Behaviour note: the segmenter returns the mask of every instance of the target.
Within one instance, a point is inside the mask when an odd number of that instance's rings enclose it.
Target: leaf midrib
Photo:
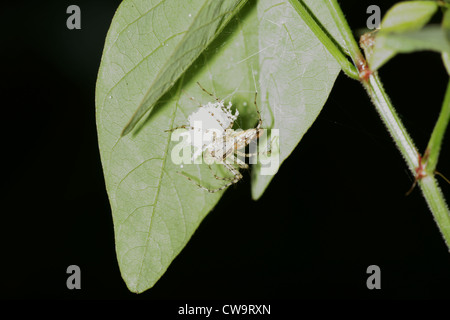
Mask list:
[[[139,285],[144,264],[148,250],[149,245],[148,245],[150,238],[150,234],[152,227],[155,210],[156,205],[157,205],[162,183],[162,180],[164,175],[167,158],[168,151],[171,139],[171,135],[169,134],[166,142],[166,146],[163,155],[163,163],[162,163],[160,176],[158,181],[158,185],[155,198],[154,204],[152,207],[151,217],[147,232],[147,237],[144,244],[144,248],[145,247],[140,266],[139,271],[136,282],[136,286],[135,289],[137,290]],[[174,110],[171,116],[171,120],[170,127],[173,127],[174,122],[179,103],[181,85],[183,82],[183,77],[180,82],[180,86],[177,91],[177,100],[175,104]]]

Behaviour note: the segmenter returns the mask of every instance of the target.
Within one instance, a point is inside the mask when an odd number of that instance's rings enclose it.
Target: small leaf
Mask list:
[[[450,75],[450,54],[446,52],[443,52],[442,55],[443,62],[448,74]]]
[[[372,72],[377,70],[391,59],[396,55],[396,51],[392,49],[385,46],[384,43],[384,39],[381,34],[376,36],[376,40],[375,44],[372,48],[371,53],[367,57],[368,63]]]
[[[375,38],[375,44],[367,57],[371,70],[374,71],[378,69],[397,54],[396,49],[389,46],[386,39],[393,35],[393,36],[404,33],[419,30],[429,21],[436,11],[438,7],[438,3],[431,1],[407,1],[398,3],[388,10],[381,23],[379,31]]]
[[[180,2],[166,1],[160,1],[152,6],[149,1],[124,1],[115,18],[117,25],[124,25],[124,29],[119,28],[111,30],[109,38],[113,39],[112,48],[125,49],[121,46],[131,45],[138,54],[137,61],[130,61],[124,56],[126,63],[138,69],[146,69],[148,73],[144,80],[149,84],[144,87],[145,93],[135,112],[124,128],[122,135],[128,134],[138,122],[155,104],[164,93],[173,86],[175,82],[225,26],[234,14],[239,10],[246,0],[226,0],[222,1],[208,0],[184,1],[180,7]],[[128,37],[130,31],[140,39],[132,39]],[[137,70],[129,69],[128,73],[135,74]]]
[[[438,4],[433,1],[404,1],[396,4],[388,10],[381,23],[380,28],[383,32],[401,32],[417,30],[423,27],[427,23],[437,10]]]
[[[437,26],[428,26],[421,30],[401,34],[391,33],[385,34],[383,33],[377,34],[375,47],[369,61],[372,69],[375,70],[381,67],[390,58],[398,53],[412,53],[412,52],[428,50],[440,52],[450,52],[450,44],[447,42],[443,29]]]

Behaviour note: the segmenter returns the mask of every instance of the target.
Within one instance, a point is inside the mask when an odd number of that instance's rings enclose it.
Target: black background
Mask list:
[[[249,178],[228,190],[215,209],[208,215],[185,248],[154,287],[140,295],[130,293],[121,278],[115,254],[112,218],[105,188],[97,143],[94,99],[96,78],[107,30],[120,1],[58,1],[40,3],[8,2],[0,14],[2,37],[2,157],[3,161],[0,247],[1,298],[130,299],[164,299],[353,298],[450,298],[450,254],[419,190],[405,196],[413,181],[403,160],[360,84],[341,74],[321,114],[295,151],[285,162],[262,198],[258,202],[251,201]],[[438,54],[426,52],[398,56],[383,67],[380,74],[389,95],[420,150],[425,149],[442,103],[448,78]],[[378,4],[384,14],[392,1],[342,1],[342,7],[353,29],[363,28],[367,18],[366,9],[369,4]],[[66,8],[72,4],[80,5],[82,15],[82,30],[66,29]],[[68,290],[66,269],[71,263],[81,267],[81,290]],[[373,264],[381,266],[381,290],[368,290],[366,268]],[[449,135],[447,134],[438,169],[450,178]],[[440,179],[443,191],[450,200],[450,186]]]

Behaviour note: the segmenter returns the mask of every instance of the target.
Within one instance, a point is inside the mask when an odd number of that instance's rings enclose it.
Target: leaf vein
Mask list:
[[[163,156],[163,162],[161,168],[161,172],[160,177],[158,181],[158,187],[156,193],[154,206],[152,208],[151,219],[148,228],[148,233],[147,237],[145,241],[145,246],[144,253],[142,257],[141,264],[139,268],[139,272],[137,278],[137,283],[141,277],[142,272],[144,263],[148,250],[148,245],[151,231],[152,227],[156,204],[157,204],[161,188],[163,176],[165,171],[164,169],[166,164],[168,151],[171,139],[171,135],[168,135],[166,146]],[[171,127],[173,127],[175,116],[178,106],[178,101],[175,104],[174,110],[171,117]],[[180,81],[180,88],[182,83],[184,81]],[[177,94],[179,100],[179,91]],[[157,244],[159,248],[159,243],[157,243]]]

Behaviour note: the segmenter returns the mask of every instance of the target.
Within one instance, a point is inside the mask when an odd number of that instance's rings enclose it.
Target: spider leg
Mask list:
[[[230,129],[229,128],[225,128],[221,121],[215,117],[213,113],[209,111],[208,112],[218,123],[224,130]],[[234,123],[231,123],[231,127],[232,125]]]
[[[194,128],[188,125],[184,125],[180,126],[170,129],[163,131],[166,132],[171,132],[177,130],[175,129],[180,129],[182,128],[187,129],[187,128],[191,129],[195,129]]]
[[[224,185],[218,188],[214,189],[210,189],[193,180],[192,178],[188,176],[183,172],[176,172],[179,174],[183,176],[196,185],[201,189],[206,191],[210,193],[215,193],[221,191],[225,189],[233,184],[237,183],[242,177],[242,175],[232,167],[233,171],[231,171],[231,169],[226,166],[228,170],[229,170],[232,172],[237,172],[239,176],[237,177],[235,176],[232,181],[231,181]]]
[[[183,176],[196,185],[201,189],[206,191],[210,193],[215,193],[223,190],[232,185],[236,183],[243,178],[242,174],[232,165],[228,163],[223,163],[223,164],[228,171],[233,174],[233,177],[226,178],[218,177],[215,173],[214,176],[216,179],[221,180],[229,181],[229,182],[222,186],[218,188],[214,189],[210,189],[206,187],[195,181],[190,177],[183,172],[178,172],[177,170],[177,173]],[[248,167],[245,163],[239,164],[240,159],[239,161],[238,159],[238,164],[241,168],[241,165]],[[210,170],[212,171],[211,167],[209,166]]]
[[[199,183],[195,181],[190,177],[188,176],[183,172],[178,172],[177,170],[177,173],[183,176],[193,183],[198,187],[208,192],[213,193],[223,190],[225,188],[221,189],[222,187],[218,189],[209,189]]]
[[[232,173],[234,177],[230,184],[229,185],[236,183],[243,178],[242,174],[232,165],[228,163],[223,163],[223,164],[227,170],[228,170]],[[246,164],[241,162],[241,165],[246,165]],[[238,164],[239,166],[239,161],[241,160],[238,160]]]
[[[208,165],[209,168],[211,172],[215,178],[215,179],[220,180],[230,181],[234,179],[234,177],[221,177],[217,176],[211,167],[211,165]]]
[[[202,104],[195,99],[194,97],[190,96],[183,90],[182,91],[189,99],[193,101],[199,105],[199,107],[202,107]]]
[[[233,164],[237,164],[239,167],[240,168],[244,169],[248,169],[249,166],[243,161],[237,157],[234,156],[234,154],[232,155],[230,155],[226,158],[227,162],[226,164],[230,166],[231,166],[231,168],[235,170],[231,171],[230,168],[226,168],[235,175],[237,175],[238,174],[240,176],[239,181],[242,177],[242,176],[239,171],[234,168],[230,163],[228,159],[231,159]]]
[[[228,114],[229,110],[223,105],[223,101],[217,97],[213,94],[209,92],[203,87],[201,85],[198,81],[197,84],[205,93],[214,98],[217,102],[222,103],[221,107],[222,111],[226,114]],[[219,120],[216,119],[219,123],[223,129],[228,130],[226,129],[231,129],[233,126],[234,122],[232,121],[228,127],[226,128],[221,124]],[[213,114],[212,116],[214,117]]]
[[[224,113],[224,114],[228,115],[228,114],[230,111],[223,105],[221,105],[221,108]],[[225,130],[232,129],[233,125],[234,125],[234,121],[230,121],[230,125],[226,128],[225,128],[222,126]],[[229,119],[232,120],[232,118],[228,116]]]
[[[239,164],[237,165],[242,169],[248,169],[249,168],[248,164],[244,163]]]
[[[258,114],[259,121],[257,126],[256,129],[259,129],[262,125],[262,119],[260,111],[257,104],[257,92],[256,90],[255,95],[254,102],[256,110]]]
[[[197,82],[197,84],[205,93],[214,98],[215,98],[216,101],[221,102],[221,100],[217,97],[211,93],[209,92],[204,88],[203,88],[199,82]]]
[[[251,153],[245,153],[238,150],[235,151],[238,156],[250,158],[250,157],[258,155],[270,154],[271,152],[271,150],[259,152]]]

